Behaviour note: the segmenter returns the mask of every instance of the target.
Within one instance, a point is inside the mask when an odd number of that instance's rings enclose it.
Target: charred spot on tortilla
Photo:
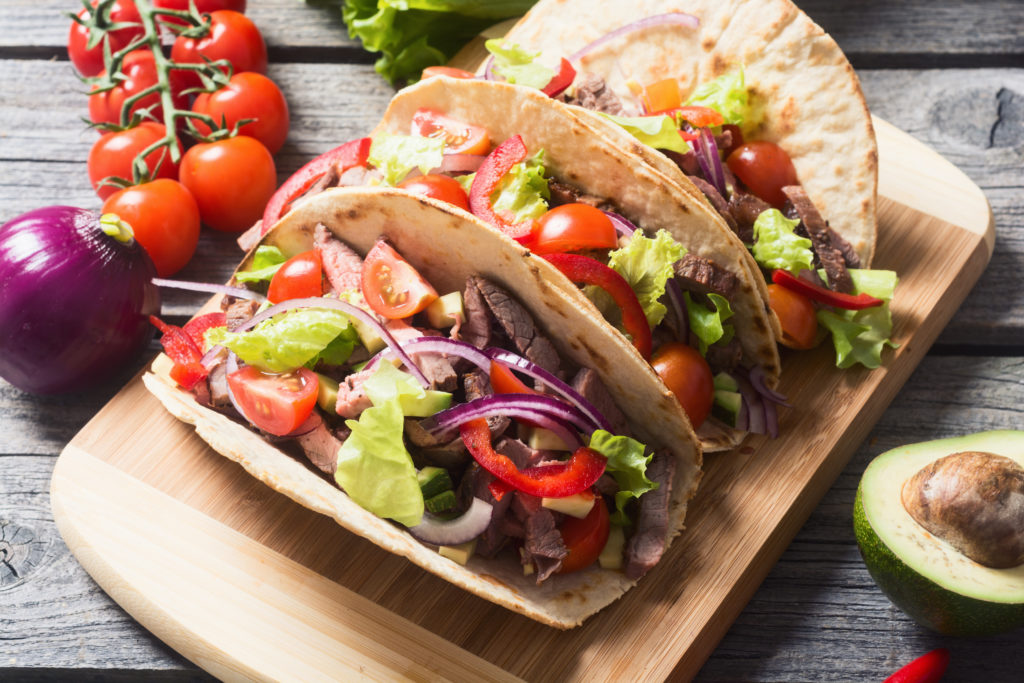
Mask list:
[[[716,43],[715,39],[709,36],[705,36],[701,42],[701,48],[706,52],[710,52],[716,47]]]

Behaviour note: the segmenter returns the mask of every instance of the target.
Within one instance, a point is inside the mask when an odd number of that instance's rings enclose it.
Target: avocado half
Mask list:
[[[1002,632],[1024,625],[1024,564],[1004,569],[986,567],[968,558],[951,545],[928,532],[905,510],[900,498],[903,484],[931,462],[948,455],[969,451],[991,453],[1007,457],[1024,467],[1024,431],[990,431],[966,436],[912,444],[891,450],[876,457],[864,472],[856,496],[854,511],[854,528],[860,551],[870,574],[889,599],[921,625],[946,635],[984,635]]]

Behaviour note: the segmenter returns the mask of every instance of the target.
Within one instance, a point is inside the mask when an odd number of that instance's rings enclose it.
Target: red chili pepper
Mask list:
[[[584,447],[577,449],[568,461],[519,470],[510,458],[494,451],[489,428],[485,419],[479,418],[460,425],[460,434],[467,448],[476,461],[505,485],[492,488],[492,494],[499,499],[511,488],[539,497],[564,497],[577,494],[593,485],[605,470],[607,459],[592,449]]]
[[[836,292],[794,276],[787,271],[779,269],[773,272],[772,279],[774,283],[803,295],[813,300],[823,304],[849,310],[860,310],[884,304],[884,300],[869,295],[865,293],[854,295]]]
[[[527,150],[520,135],[515,135],[497,146],[484,160],[479,167],[470,187],[469,198],[470,209],[473,214],[497,228],[514,239],[528,238],[532,231],[532,221],[514,223],[514,218],[498,215],[491,205],[491,197],[501,180],[512,167],[526,158]]]
[[[193,318],[184,325],[183,330],[195,344],[198,349],[202,352],[205,343],[204,336],[205,332],[209,329],[226,325],[226,314],[222,311],[215,311]]]
[[[561,254],[542,255],[572,281],[597,286],[609,294],[622,311],[623,325],[632,338],[632,343],[644,358],[649,360],[652,352],[652,335],[650,325],[634,291],[627,281],[616,271],[592,258],[576,254],[561,253]]]
[[[563,57],[560,63],[559,70],[542,90],[546,94],[550,97],[555,97],[566,89],[574,80],[576,76],[576,72],[569,60]]]
[[[945,648],[938,648],[927,653],[907,664],[886,679],[883,683],[937,683],[945,673],[950,659],[950,652]]]
[[[190,389],[207,376],[208,372],[200,361],[204,355],[191,338],[182,328],[164,323],[155,316],[149,316],[149,321],[163,333],[160,342],[166,353],[175,364],[169,374],[181,386],[186,389]]]
[[[366,165],[372,139],[367,137],[347,142],[315,158],[303,166],[284,182],[270,199],[263,214],[261,234],[265,234],[289,209],[292,202],[303,194],[333,166],[337,168],[339,174],[351,168]]]

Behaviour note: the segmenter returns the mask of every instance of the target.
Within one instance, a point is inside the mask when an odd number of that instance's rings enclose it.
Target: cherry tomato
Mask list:
[[[306,368],[300,368],[284,374],[271,374],[262,372],[253,366],[246,366],[226,376],[229,386],[245,417],[261,430],[277,436],[283,436],[297,429],[310,415],[315,405],[318,392],[318,379],[316,373]]]
[[[400,183],[398,187],[412,193],[431,197],[451,204],[469,212],[468,194],[454,178],[437,174],[429,174],[414,177]]]
[[[323,271],[321,254],[318,250],[314,249],[292,257],[281,266],[272,277],[268,290],[267,297],[273,304],[292,299],[310,297],[320,297],[323,293],[323,285],[322,281]]]
[[[472,79],[476,78],[475,74],[468,71],[452,67],[444,66],[431,66],[424,69],[421,76],[422,80],[436,76],[446,76],[454,78],[467,79]]]
[[[67,40],[68,55],[74,66],[82,76],[88,77],[97,75],[104,70],[103,51],[103,43],[109,39],[111,53],[113,54],[144,34],[144,30],[139,13],[132,0],[116,0],[110,10],[110,23],[133,23],[137,26],[127,27],[106,33],[106,37],[92,49],[87,48],[90,31],[79,23],[72,21]],[[77,15],[83,19],[88,19],[90,14],[89,10],[83,9]],[[97,6],[97,0],[92,0],[91,7]]]
[[[615,248],[618,243],[617,233],[611,220],[600,210],[590,205],[579,203],[571,203],[556,207],[543,214],[535,223],[529,244],[531,250],[539,254],[559,253],[601,248]]]
[[[231,73],[254,72],[265,74],[267,70],[267,49],[261,33],[251,19],[237,11],[221,10],[210,13],[210,28],[206,36],[199,38],[180,36],[174,42],[171,53],[171,60],[184,64],[202,64],[205,58],[212,61],[227,60],[232,66]],[[201,87],[201,80],[195,72],[184,70],[180,72],[188,88]]]
[[[95,123],[125,124],[121,119],[122,106],[127,99],[158,83],[154,56],[148,48],[130,51],[125,57],[121,69],[126,78],[110,90],[92,93],[89,97],[89,118]],[[147,109],[154,118],[161,119],[160,93],[154,92],[141,98],[132,105],[128,115],[141,109]],[[169,75],[173,101],[176,108],[187,109],[187,98],[181,94],[183,88],[178,71],[171,71]]]
[[[815,344],[818,325],[815,309],[810,299],[798,293],[777,284],[768,284],[768,290],[770,307],[779,319],[783,332],[782,344],[797,349],[811,349]]]
[[[245,72],[233,74],[227,86],[210,93],[200,93],[193,102],[192,111],[210,116],[220,128],[222,119],[230,130],[242,119],[256,119],[240,127],[239,134],[257,139],[274,155],[283,145],[289,129],[289,113],[287,103],[280,89],[272,80],[258,73]],[[193,120],[194,124],[202,136],[210,135],[211,129],[203,121]]]
[[[200,14],[210,13],[220,10],[231,10],[244,14],[246,7],[246,0],[193,0],[197,10]],[[164,9],[184,11],[189,9],[189,0],[153,0],[153,5],[158,8]],[[158,20],[167,24],[185,25],[185,21],[176,17],[160,16]]]
[[[563,522],[559,531],[570,554],[564,559],[557,573],[569,573],[588,567],[598,558],[608,539],[610,526],[608,510],[602,496],[598,496],[586,518],[567,517]]]
[[[361,276],[362,292],[369,306],[377,313],[388,319],[399,319],[411,316],[427,307],[430,303],[438,298],[438,294],[428,282],[384,240],[379,240],[365,257]]]
[[[650,363],[669,390],[674,394],[689,418],[694,429],[698,428],[707,417],[711,410],[714,390],[712,372],[707,362],[696,349],[680,342],[671,342],[661,346],[655,353]]]
[[[264,207],[276,189],[276,172],[272,154],[257,140],[244,135],[208,143],[200,143],[189,149],[183,157],[179,171],[179,179],[195,197],[203,223],[214,229],[226,232],[240,232],[252,226],[262,215]]]
[[[781,188],[788,185],[795,185],[799,183],[795,169],[789,156],[783,149],[774,143],[766,141],[753,141],[739,146],[728,156],[727,163],[731,171],[756,195],[777,208],[781,208],[787,202]]]
[[[446,144],[445,149],[445,154],[487,154],[490,149],[490,140],[487,132],[484,128],[468,124],[440,113],[434,110],[423,108],[415,112],[412,119],[412,133],[419,136],[445,139]]]
[[[132,226],[136,240],[144,247],[154,263],[159,277],[167,277],[174,274],[188,263],[196,249],[200,230],[199,210],[195,200],[185,186],[174,180],[163,178],[120,190],[107,198],[103,205],[103,212],[115,213]]]
[[[103,135],[93,145],[88,156],[88,171],[90,180],[100,199],[105,199],[120,188],[113,185],[100,185],[105,178],[116,177],[131,181],[133,177],[133,166],[136,156],[151,145],[165,136],[165,126],[152,121],[146,121],[135,127]],[[164,147],[150,153],[144,160],[152,178],[167,178],[176,179],[178,175],[178,164],[171,161],[169,148]]]

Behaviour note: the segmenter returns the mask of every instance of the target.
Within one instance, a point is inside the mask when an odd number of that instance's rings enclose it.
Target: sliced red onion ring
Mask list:
[[[630,221],[624,217],[616,213],[608,211],[602,211],[610,219],[618,234],[624,237],[631,237],[638,228]]]
[[[263,295],[245,288],[216,284],[198,282],[174,280],[159,278],[151,278],[152,283],[158,286],[210,293],[218,293],[233,296],[237,298],[253,300],[263,303],[268,299]]]
[[[460,357],[472,363],[485,372],[490,372],[490,359],[484,352],[468,343],[444,337],[432,336],[423,336],[404,342],[401,347],[411,356],[426,353],[432,353]],[[379,361],[385,358],[393,358],[396,354],[390,349],[385,349],[370,359],[363,369],[373,369]]]
[[[791,407],[787,400],[786,396],[769,388],[766,384],[764,369],[760,366],[756,366],[751,370],[749,375],[750,381],[755,390],[764,398],[771,402],[779,404],[787,407]]]
[[[547,417],[562,421],[587,434],[594,430],[594,426],[589,419],[574,406],[565,403],[553,397],[537,394],[493,394],[441,411],[421,421],[421,426],[435,437],[445,439],[454,438],[456,429],[464,423],[474,419],[500,415],[533,421]]]
[[[698,138],[694,141],[695,154],[702,172],[706,179],[716,188],[723,198],[728,198],[725,180],[725,176],[713,134],[709,128],[700,128]]]
[[[227,382],[227,393],[231,403],[239,415],[251,424],[252,421],[247,417],[240,404],[237,400],[231,387],[230,382]],[[229,349],[226,361],[225,370],[227,375],[231,375],[238,370],[238,359],[236,354]]]
[[[440,170],[447,173],[475,173],[486,157],[486,155],[462,154],[445,154],[441,165]]]
[[[576,62],[599,46],[629,33],[646,29],[651,27],[674,24],[694,29],[699,28],[699,19],[695,16],[679,12],[673,12],[646,17],[638,21],[628,24],[606,34],[585,46],[568,58],[570,62]]]
[[[689,336],[689,328],[688,311],[685,298],[681,287],[677,278],[673,277],[666,281],[666,291],[673,313],[678,323],[678,340],[687,343]]]
[[[766,424],[765,403],[746,377],[733,373],[729,373],[737,383],[742,397],[741,408],[740,412],[746,423],[742,429],[751,433],[760,434],[766,434]]]
[[[425,513],[420,524],[407,529],[416,538],[422,542],[440,546],[452,546],[467,542],[479,536],[490,525],[493,506],[479,498],[474,497],[469,509],[459,517],[452,520],[446,521]]]

